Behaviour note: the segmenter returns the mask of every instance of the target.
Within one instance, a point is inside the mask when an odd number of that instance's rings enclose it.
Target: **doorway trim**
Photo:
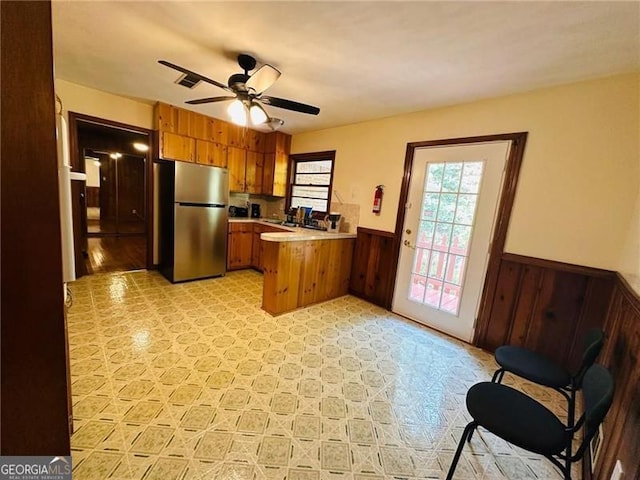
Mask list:
[[[147,135],[149,143],[149,150],[145,153],[140,152],[145,158],[145,208],[147,213],[146,224],[146,269],[150,270],[154,268],[153,259],[153,220],[154,216],[153,205],[153,163],[152,159],[156,158],[154,150],[156,144],[154,140],[153,131],[148,129],[84,114],[68,111],[68,120],[70,160],[72,166],[72,170],[75,171],[83,165],[78,150],[78,122],[90,123],[96,125]]]
[[[405,205],[407,201],[413,165],[415,150],[420,148],[500,141],[510,141],[509,155],[506,162],[503,185],[501,191],[485,279],[481,294],[479,307],[473,339],[473,345],[477,344],[477,340],[488,324],[489,309],[491,305],[491,294],[495,289],[498,277],[501,256],[504,252],[505,243],[527,138],[529,132],[516,132],[491,135],[434,140],[408,143],[406,150],[402,183],[398,205],[392,252],[394,256],[394,262],[388,277],[389,285],[387,289],[388,295],[386,302],[389,309],[392,305],[400,251],[402,234],[405,218]]]

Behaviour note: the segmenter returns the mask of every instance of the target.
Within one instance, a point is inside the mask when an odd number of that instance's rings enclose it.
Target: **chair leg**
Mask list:
[[[476,424],[469,432],[467,439],[467,443],[471,442],[472,437],[477,428],[478,425]]]
[[[567,423],[569,428],[572,429],[575,423],[575,413],[576,391],[575,389],[572,389],[569,396],[568,401]],[[570,478],[572,449],[573,433],[569,438],[566,453],[566,459],[565,463],[566,473],[565,478]]]
[[[462,435],[460,440],[458,446],[448,473],[446,479],[447,480],[453,480],[453,476],[458,462],[460,457],[465,443],[465,439],[469,436],[478,425],[477,422],[470,422],[465,428]]]
[[[504,369],[500,368],[501,369],[496,370],[491,380],[492,383],[501,383],[502,379],[504,375]]]

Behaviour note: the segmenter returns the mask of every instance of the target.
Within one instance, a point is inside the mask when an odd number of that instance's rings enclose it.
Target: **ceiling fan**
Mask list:
[[[321,109],[317,107],[294,101],[271,96],[263,95],[264,91],[271,87],[280,76],[281,72],[272,66],[267,64],[261,66],[251,74],[248,73],[255,69],[257,63],[254,57],[246,54],[240,54],[237,58],[239,66],[243,69],[245,73],[237,73],[230,76],[226,85],[187,69],[164,60],[159,60],[158,63],[183,73],[176,83],[192,88],[201,82],[209,83],[227,91],[233,95],[202,98],[188,101],[186,103],[196,105],[224,101],[232,101],[227,110],[233,123],[242,126],[246,126],[250,120],[252,125],[265,124],[274,131],[285,123],[281,119],[268,116],[261,104],[313,115],[317,115]]]

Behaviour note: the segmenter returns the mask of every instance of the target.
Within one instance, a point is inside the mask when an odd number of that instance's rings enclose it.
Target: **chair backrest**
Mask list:
[[[601,351],[604,343],[604,333],[602,329],[598,328],[594,328],[587,331],[584,339],[582,363],[578,371],[575,375],[573,381],[574,387],[578,389],[581,387],[585,373],[594,363]]]
[[[587,446],[588,446],[608,412],[612,403],[614,388],[614,382],[611,374],[604,366],[597,364],[593,364],[584,375],[582,387],[584,403],[584,415],[576,425],[577,426],[584,424],[584,434],[582,443],[574,458],[581,458]]]

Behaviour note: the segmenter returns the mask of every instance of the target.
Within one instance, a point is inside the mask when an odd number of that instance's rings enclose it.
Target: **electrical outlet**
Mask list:
[[[617,460],[610,478],[612,480],[622,480],[624,475],[624,472],[622,468],[622,464],[621,464],[620,460]]]

